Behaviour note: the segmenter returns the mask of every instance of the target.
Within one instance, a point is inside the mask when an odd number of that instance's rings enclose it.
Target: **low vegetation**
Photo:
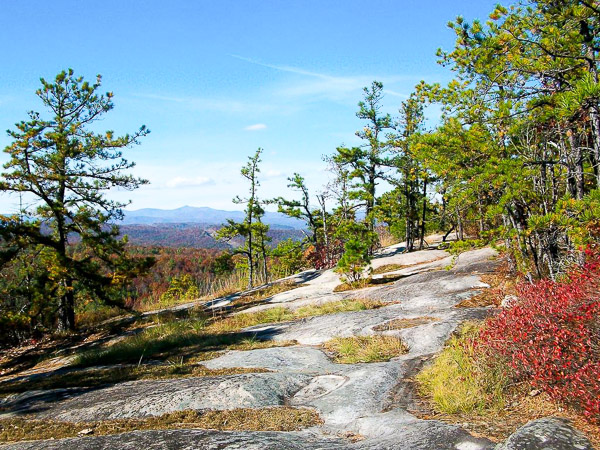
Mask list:
[[[575,266],[562,281],[541,280],[533,284],[524,284],[518,287],[518,300],[512,307],[504,309],[497,317],[489,319],[478,337],[477,352],[485,357],[506,362],[513,381],[526,383],[549,394],[554,399],[581,411],[591,421],[600,423],[600,302],[598,295],[600,289],[600,254],[589,251],[587,255],[587,262],[582,266]]]
[[[398,338],[393,336],[376,335],[372,336],[337,337],[323,344],[324,349],[331,353],[335,362],[343,364],[366,363],[385,361],[408,352],[408,347]]]
[[[207,330],[207,319],[180,319],[166,322],[160,325],[148,327],[137,334],[122,339],[112,345],[89,350],[75,356],[73,364],[79,366],[88,366],[102,364],[131,363],[139,363],[152,359],[165,360],[169,358],[183,357],[188,358],[193,357],[198,360],[214,357],[218,351],[233,349],[247,350],[266,347],[291,345],[290,341],[260,341],[246,334],[232,333],[214,333]]]
[[[453,338],[431,364],[416,377],[421,394],[428,398],[435,415],[426,416],[452,422],[471,424],[469,429],[500,440],[526,421],[550,415],[559,415],[569,419],[595,441],[600,443],[600,323],[597,318],[600,311],[600,254],[588,250],[586,264],[573,266],[560,281],[543,280],[532,283],[524,283],[516,287],[517,298],[497,315],[477,324],[469,323]]]
[[[310,317],[337,313],[341,312],[356,311],[379,308],[387,304],[386,303],[368,299],[349,299],[336,302],[330,302],[319,305],[314,305],[302,307],[295,310],[291,310],[283,307],[275,307],[252,313],[245,313],[237,314],[215,322],[208,329],[217,332],[228,332],[237,331],[243,328],[268,323],[276,323]]]
[[[478,335],[481,325],[476,323],[466,323],[458,334],[450,339],[442,352],[435,358],[434,362],[423,370],[417,377],[421,394],[430,399],[434,406],[435,410],[448,414],[478,412],[485,410],[497,411],[503,408],[505,404],[504,391],[508,384],[508,380],[498,367],[494,368],[490,365],[478,363],[474,358],[473,339]]]
[[[285,407],[270,407],[258,409],[251,409],[245,408],[216,411],[207,411],[203,412],[190,410],[168,413],[160,416],[141,419],[124,419],[94,422],[73,423],[48,420],[32,420],[21,418],[16,418],[0,420],[0,442],[10,442],[45,439],[57,439],[86,435],[110,435],[139,430],[174,429],[199,429],[262,431],[295,431],[321,424],[321,420],[316,412],[308,409]]]
[[[487,284],[491,287],[484,289],[477,288],[478,293],[462,301],[455,306],[459,308],[486,307],[499,307],[507,295],[514,299],[517,293],[516,287],[519,282],[519,277],[509,273],[505,263],[503,262],[495,269],[494,273],[482,274],[480,278],[482,282]]]
[[[349,311],[355,311],[378,308],[387,303],[366,299],[358,299],[327,303],[317,306],[308,306],[293,310],[281,307],[270,308],[259,312],[235,314],[224,318],[217,317],[211,318],[204,316],[181,319],[156,316],[165,321],[157,325],[148,327],[135,335],[127,337],[111,345],[89,350],[75,356],[73,365],[88,366],[102,364],[129,363],[138,363],[153,359],[164,360],[175,357],[194,358],[195,361],[214,357],[219,350],[248,350],[268,347],[293,345],[294,341],[262,341],[245,333],[239,333],[240,329],[265,323],[276,323],[309,317]]]
[[[410,265],[392,264],[387,264],[376,268],[372,270],[371,274],[373,275],[382,274],[395,271],[401,270],[405,268],[410,267]]]
[[[403,329],[410,328],[435,322],[439,321],[439,319],[434,317],[429,317],[425,316],[423,317],[410,318],[402,319],[395,319],[376,326],[372,329],[375,331],[386,331]]]

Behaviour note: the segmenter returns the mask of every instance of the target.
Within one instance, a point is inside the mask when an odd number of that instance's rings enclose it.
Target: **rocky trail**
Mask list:
[[[242,351],[233,350],[201,363],[208,369],[244,368],[268,369],[260,373],[123,382],[94,388],[70,388],[23,392],[0,399],[0,418],[20,416],[77,423],[128,418],[143,418],[181,410],[226,410],[238,408],[294,407],[307,408],[317,411],[324,423],[300,431],[284,432],[183,429],[136,431],[121,434],[5,444],[1,449],[165,449],[454,449],[458,450],[497,449],[543,449],[592,448],[582,435],[560,420],[542,419],[522,427],[504,443],[499,444],[471,435],[460,427],[433,420],[421,420],[411,413],[416,408],[411,378],[444,344],[462,321],[487,316],[489,308],[455,308],[456,304],[490,287],[481,281],[480,275],[494,272],[498,264],[494,250],[488,248],[466,252],[455,258],[441,250],[428,250],[405,254],[398,245],[383,249],[373,261],[373,268],[395,265],[401,267],[373,277],[396,280],[353,291],[333,292],[341,281],[333,271],[308,271],[290,278],[300,287],[272,296],[243,312],[252,312],[280,306],[292,309],[351,298],[366,298],[386,303],[384,307],[324,315],[274,324],[259,325],[244,330],[263,340],[296,341],[298,345]],[[344,364],[336,363],[321,345],[334,337],[367,336],[384,335],[399,337],[408,346],[408,352],[387,362]],[[226,308],[235,296],[206,303],[207,308]],[[399,319],[419,319],[410,327],[393,326]]]

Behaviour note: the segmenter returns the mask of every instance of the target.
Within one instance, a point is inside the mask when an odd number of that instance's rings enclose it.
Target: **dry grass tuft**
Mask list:
[[[480,275],[482,281],[490,286],[490,288],[484,289],[479,293],[474,296],[464,300],[455,306],[460,308],[485,307],[491,306],[498,308],[506,295],[516,295],[516,289],[519,279],[509,274],[507,264],[503,263],[494,273]]]
[[[308,409],[285,407],[270,407],[259,409],[244,408],[219,411],[207,411],[203,412],[188,410],[169,413],[160,416],[143,419],[125,419],[95,422],[73,423],[48,420],[33,420],[18,418],[0,420],[0,442],[12,442],[28,440],[57,439],[77,436],[82,434],[95,436],[116,434],[139,430],[174,429],[187,429],[191,428],[225,430],[266,431],[297,431],[311,426],[320,425],[322,421],[316,412]]]
[[[353,282],[344,282],[336,286],[333,290],[333,292],[343,292],[365,288],[370,286],[371,280],[370,278],[366,278]]]
[[[395,271],[401,270],[405,268],[411,267],[412,265],[391,264],[387,264],[374,269],[373,269],[372,273],[373,275],[382,274]]]
[[[395,319],[385,323],[376,326],[372,329],[377,332],[403,329],[410,328],[439,321],[439,319],[434,317],[428,317],[424,316],[422,317],[403,319]]]
[[[407,353],[409,349],[400,339],[394,336],[389,336],[375,335],[372,336],[337,337],[324,343],[323,347],[332,354],[335,362],[344,364],[365,363],[387,361],[397,356]]]

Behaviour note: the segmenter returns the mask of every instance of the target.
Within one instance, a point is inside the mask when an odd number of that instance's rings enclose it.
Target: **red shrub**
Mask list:
[[[566,281],[556,282],[545,280],[519,287],[519,301],[486,322],[477,345],[478,351],[493,357],[500,357],[508,360],[516,380],[531,382],[534,387],[544,390],[556,399],[580,408],[591,421],[600,421],[600,317],[600,254],[588,252],[586,264],[571,271]]]

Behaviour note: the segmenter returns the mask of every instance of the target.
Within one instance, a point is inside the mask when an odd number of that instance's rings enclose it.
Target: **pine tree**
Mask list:
[[[44,288],[48,298],[57,299],[59,329],[73,329],[75,325],[75,304],[78,297],[95,298],[111,302],[110,291],[139,266],[133,261],[128,260],[124,252],[125,241],[118,239],[118,228],[109,224],[121,218],[124,204],[108,199],[104,192],[116,187],[129,190],[136,188],[147,182],[124,173],[135,165],[122,157],[122,149],[139,143],[139,139],[150,132],[143,125],[135,134],[115,137],[113,132],[97,133],[91,130],[92,125],[113,108],[112,93],[98,94],[102,78],[98,75],[93,85],[69,70],[58,74],[52,83],[41,78],[42,87],[35,92],[52,116],[44,119],[39,112],[29,112],[29,120],[16,123],[16,129],[7,131],[13,142],[3,150],[9,155],[0,184],[0,191],[23,194],[30,206],[20,212],[32,219],[24,221],[17,217],[3,217],[1,231],[5,242],[22,242],[26,238],[28,246],[39,250],[46,269]],[[71,244],[78,241],[80,249],[76,252]]]

